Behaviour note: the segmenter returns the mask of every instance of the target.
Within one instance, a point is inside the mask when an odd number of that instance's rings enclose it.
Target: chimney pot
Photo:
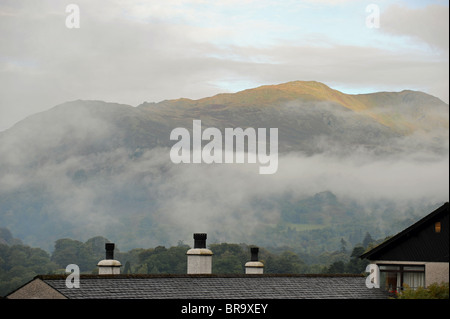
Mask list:
[[[109,260],[110,259],[114,259],[114,252],[115,244],[113,243],[105,243],[106,257],[105,259]]]
[[[251,255],[251,261],[258,261],[258,256],[259,248],[257,247],[252,247],[251,249],[250,247]]]
[[[207,234],[205,233],[194,233],[193,237],[194,239],[194,248],[206,248],[206,244]]]

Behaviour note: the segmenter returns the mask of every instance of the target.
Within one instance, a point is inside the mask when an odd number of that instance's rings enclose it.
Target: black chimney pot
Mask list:
[[[115,244],[113,243],[105,243],[106,255],[106,259],[109,260],[113,260],[114,258],[114,252]]]
[[[193,237],[194,239],[194,248],[206,248],[206,242],[207,234],[205,233],[194,233]]]
[[[252,247],[251,249],[250,247],[251,255],[251,261],[258,261],[258,256],[259,248],[257,247]]]

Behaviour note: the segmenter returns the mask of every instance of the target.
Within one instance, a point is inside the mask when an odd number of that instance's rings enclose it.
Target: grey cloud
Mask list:
[[[26,116],[66,101],[78,99],[98,99],[134,105],[147,101],[154,102],[178,97],[199,98],[213,95],[225,91],[218,83],[226,81],[249,82],[259,84],[273,84],[296,80],[317,80],[325,83],[353,89],[370,87],[383,90],[416,89],[431,93],[448,102],[448,59],[411,52],[394,53],[387,50],[366,47],[346,46],[330,43],[325,47],[307,47],[292,43],[281,42],[265,48],[230,46],[226,47],[207,42],[215,36],[210,34],[202,38],[201,34],[215,31],[183,24],[174,24],[170,21],[156,20],[135,21],[125,16],[121,2],[78,2],[82,10],[82,24],[80,29],[70,30],[65,27],[64,22],[66,15],[64,5],[51,1],[36,2],[30,1],[13,1],[2,4],[1,10],[9,14],[1,16],[0,27],[2,34],[2,45],[0,88],[0,130],[4,130]],[[382,32],[413,35],[441,48],[449,45],[441,24],[449,21],[434,7],[428,7],[419,12],[392,7],[383,12]],[[395,17],[401,17],[399,24],[395,24]],[[440,18],[430,24],[436,14]]]
[[[396,35],[401,35],[410,37],[416,40],[422,41],[433,47],[448,53],[449,43],[449,13],[448,6],[438,5],[429,5],[425,7],[413,9],[397,5],[393,5],[388,7],[382,12],[381,17],[380,30],[386,32]]]

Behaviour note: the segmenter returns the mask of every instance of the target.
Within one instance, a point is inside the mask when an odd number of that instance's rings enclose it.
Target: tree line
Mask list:
[[[13,238],[5,228],[0,228],[0,297],[5,295],[24,284],[35,276],[42,274],[64,274],[67,264],[78,264],[81,272],[87,274],[96,274],[98,270],[96,264],[105,257],[105,243],[110,241],[106,238],[99,236],[91,238],[84,242],[68,238],[58,239],[51,254],[42,249],[30,247]],[[260,247],[258,259],[264,263],[264,273],[288,273],[296,274],[317,273],[363,273],[368,262],[359,258],[366,248],[362,245],[354,247],[351,251],[347,251],[347,243],[342,238],[340,251],[325,252],[315,258],[316,263],[310,263],[310,256],[292,251],[290,247],[271,249]],[[122,253],[116,246],[114,258],[122,263],[121,273],[128,274],[185,274],[187,267],[186,253],[191,247],[180,241],[177,245],[171,247],[159,246],[152,248],[136,248]],[[231,243],[218,243],[207,246],[214,252],[212,273],[225,274],[245,274],[245,263],[250,260],[250,245]]]

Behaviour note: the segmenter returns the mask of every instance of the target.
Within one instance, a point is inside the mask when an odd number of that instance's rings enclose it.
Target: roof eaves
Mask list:
[[[80,274],[80,279],[136,279],[143,278],[141,279],[164,278],[249,278],[254,277],[258,278],[277,277],[321,277],[325,278],[342,277],[365,277],[361,274],[268,274],[270,273],[262,274],[171,274],[117,274],[107,275],[85,274]],[[65,280],[69,274],[55,274],[53,275],[39,275],[35,277],[44,281],[47,280]]]

